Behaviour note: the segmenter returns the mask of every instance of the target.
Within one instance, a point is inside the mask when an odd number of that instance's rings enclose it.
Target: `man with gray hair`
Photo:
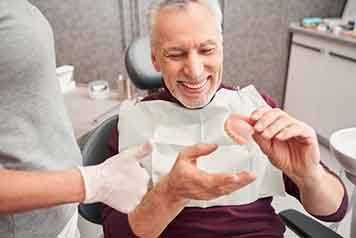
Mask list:
[[[283,187],[287,193],[297,198],[309,213],[325,221],[339,221],[345,214],[348,202],[347,195],[341,181],[324,166],[320,163],[320,156],[316,134],[311,127],[275,107],[268,97],[262,98],[257,91],[250,87],[243,92],[246,100],[258,99],[265,107],[255,107],[241,99],[235,92],[222,87],[223,43],[221,28],[221,15],[216,1],[192,0],[167,0],[156,2],[151,9],[150,14],[151,53],[153,66],[163,74],[164,89],[132,106],[123,103],[120,113],[119,132],[120,144],[114,136],[110,144],[112,155],[118,152],[118,145],[122,148],[131,143],[135,144],[137,137],[144,137],[151,132],[156,142],[154,152],[149,160],[142,161],[142,165],[151,176],[152,187],[133,211],[128,214],[120,213],[106,206],[103,213],[103,222],[105,237],[152,237],[187,238],[200,237],[209,238],[232,237],[283,237],[285,227],[271,205],[272,196],[278,195],[279,187]],[[242,108],[250,111],[244,119],[253,132],[253,144],[257,146],[255,166],[250,166],[250,151],[226,139],[224,131],[224,121],[231,112],[243,112]],[[264,179],[275,182],[254,189]],[[194,115],[199,119],[192,124],[189,117]],[[277,171],[278,179],[272,181],[273,171]],[[199,159],[202,155],[210,157]]]

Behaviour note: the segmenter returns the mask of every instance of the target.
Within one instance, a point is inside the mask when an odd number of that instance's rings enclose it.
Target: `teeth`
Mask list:
[[[201,83],[197,84],[191,84],[183,82],[182,83],[183,85],[191,89],[197,89],[201,88],[206,84],[207,80],[202,81]]]

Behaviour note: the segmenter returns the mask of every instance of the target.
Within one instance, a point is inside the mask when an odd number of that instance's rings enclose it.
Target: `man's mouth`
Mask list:
[[[207,82],[207,80],[205,80],[201,82],[200,83],[194,84],[183,82],[182,81],[182,85],[190,89],[199,89],[203,87],[204,87]]]
[[[196,83],[186,82],[182,81],[180,82],[182,86],[189,90],[198,91],[201,89],[203,89],[211,78],[211,76],[208,76],[208,77],[201,81]]]

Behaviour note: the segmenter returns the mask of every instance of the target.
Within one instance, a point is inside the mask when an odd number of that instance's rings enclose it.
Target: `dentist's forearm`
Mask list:
[[[315,173],[311,178],[307,176],[301,179],[297,179],[294,181],[297,185],[300,191],[300,195],[303,206],[308,212],[314,215],[323,216],[331,215],[337,211],[341,204],[343,199],[344,193],[344,188],[340,181],[333,175],[327,171],[320,165]]]
[[[159,237],[160,235],[167,226],[180,212],[188,201],[184,199],[180,199],[172,198],[167,188],[166,180],[167,179],[163,178],[160,183],[156,185],[153,189],[146,194],[140,204],[136,208],[133,212],[129,213],[129,223],[133,232],[134,232],[137,237],[154,238]]]
[[[29,211],[33,209],[44,208],[61,204],[76,202],[81,202],[84,198],[84,187],[82,178],[79,171],[75,169],[66,171],[46,172],[32,172],[8,170],[2,169],[0,172],[0,214],[12,213]]]

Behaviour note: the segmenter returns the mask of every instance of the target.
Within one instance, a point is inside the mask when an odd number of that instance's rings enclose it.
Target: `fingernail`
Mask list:
[[[240,182],[240,179],[238,175],[233,175],[232,178],[233,182]]]
[[[255,173],[251,172],[250,171],[249,176],[252,181],[256,179],[257,177],[257,175]]]

